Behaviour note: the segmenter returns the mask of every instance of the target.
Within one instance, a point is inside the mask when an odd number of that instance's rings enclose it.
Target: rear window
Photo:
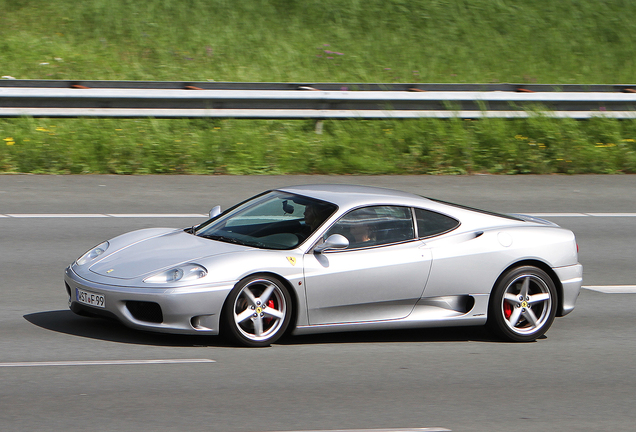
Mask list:
[[[503,214],[489,211],[475,208],[458,204],[445,201],[433,198],[425,197],[429,200],[459,208],[476,212],[493,216],[514,220],[519,221],[524,221],[523,219],[510,215]]]

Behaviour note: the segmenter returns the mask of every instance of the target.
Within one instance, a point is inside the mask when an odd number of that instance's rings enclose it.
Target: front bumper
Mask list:
[[[129,287],[96,283],[80,278],[70,266],[66,269],[64,278],[69,299],[69,306],[74,312],[113,317],[132,328],[159,332],[189,334],[199,334],[204,333],[214,335],[219,334],[219,322],[224,301],[235,283],[225,283],[212,286],[205,286],[170,288],[149,288]],[[103,308],[78,302],[77,289],[104,296],[105,303]]]
[[[579,295],[582,284],[582,264],[576,264],[576,265],[554,268],[554,270],[561,283],[562,289],[560,305],[558,316],[564,316],[571,312],[574,309],[576,301]]]

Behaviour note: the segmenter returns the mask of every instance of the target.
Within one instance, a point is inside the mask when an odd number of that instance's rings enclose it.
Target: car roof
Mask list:
[[[278,189],[279,190],[306,196],[334,203],[340,207],[347,207],[349,208],[362,205],[387,204],[411,206],[416,206],[431,202],[430,200],[418,195],[397,190],[368,186],[337,184],[315,184],[311,185],[303,185],[286,187]]]
[[[414,194],[397,190],[368,186],[337,184],[314,184],[285,187],[277,190],[302,195],[336,204],[339,208],[338,214],[342,214],[353,208],[374,205],[392,205],[405,206],[428,209],[453,217],[459,220],[470,228],[482,226],[516,225],[526,223],[523,219],[516,217],[431,199]]]

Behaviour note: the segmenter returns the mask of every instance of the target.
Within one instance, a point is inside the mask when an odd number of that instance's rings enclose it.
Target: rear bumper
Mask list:
[[[561,283],[562,289],[560,304],[558,311],[558,316],[565,316],[573,310],[581,289],[582,283],[582,264],[577,264],[575,265],[555,268],[554,270]]]

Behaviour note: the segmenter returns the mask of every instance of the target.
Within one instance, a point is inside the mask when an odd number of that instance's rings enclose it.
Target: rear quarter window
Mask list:
[[[417,208],[415,208],[415,213],[418,232],[418,237],[421,238],[435,236],[452,230],[456,228],[460,225],[460,222],[455,219],[445,215],[431,211]]]

